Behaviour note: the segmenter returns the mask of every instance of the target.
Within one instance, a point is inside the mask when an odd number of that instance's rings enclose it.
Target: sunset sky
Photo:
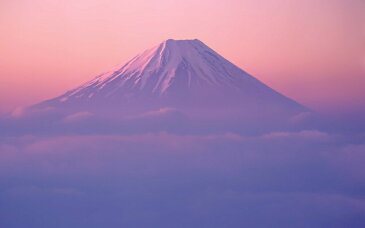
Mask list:
[[[365,0],[200,0],[161,0],[157,1],[135,0],[84,0],[72,1],[50,0],[1,0],[0,5],[0,78],[0,112],[8,111],[19,106],[29,105],[60,94],[106,70],[129,59],[145,49],[149,48],[168,38],[179,39],[199,39],[226,58],[278,91],[318,111],[333,115],[365,112]]]
[[[191,228],[296,227],[365,228],[365,0],[0,0],[0,228],[88,228],[151,227],[166,228],[187,227]],[[277,91],[310,108],[306,108],[279,95],[226,62],[198,41],[169,41],[157,46],[167,39],[198,39],[236,65]],[[104,74],[82,88],[47,102],[42,101],[58,96],[129,60],[145,50],[158,46],[133,60],[124,68],[110,74]]]

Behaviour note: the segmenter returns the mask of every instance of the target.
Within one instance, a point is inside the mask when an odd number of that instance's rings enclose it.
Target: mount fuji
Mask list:
[[[288,122],[291,118],[311,111],[305,107],[277,92],[247,73],[224,58],[199,40],[175,40],[169,39],[154,47],[143,52],[124,64],[99,75],[93,79],[76,88],[71,90],[60,96],[31,106],[28,110],[46,109],[66,115],[71,115],[75,113],[89,113],[110,118],[129,118],[145,116],[156,114],[177,113],[195,121],[221,121],[222,123],[259,125],[260,124],[271,124],[281,125]]]

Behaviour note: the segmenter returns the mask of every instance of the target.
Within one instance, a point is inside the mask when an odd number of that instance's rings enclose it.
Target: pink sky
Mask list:
[[[187,39],[198,38],[232,62],[250,73],[273,88],[305,105],[322,112],[334,114],[364,110],[365,102],[365,0],[226,0],[161,0],[157,1],[89,0],[68,1],[54,0],[5,0],[0,2],[0,78],[0,111],[7,111],[19,106],[28,105],[60,94],[106,70],[129,59],[138,53],[168,38],[179,39]]]

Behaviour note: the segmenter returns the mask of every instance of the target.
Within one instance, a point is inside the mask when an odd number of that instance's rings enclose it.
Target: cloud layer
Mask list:
[[[273,132],[252,136],[234,133],[202,134],[178,134],[165,131],[122,134],[85,134],[1,136],[0,141],[0,201],[1,227],[8,227],[86,227],[243,227],[363,227],[365,210],[365,173],[363,169],[365,145],[365,135],[360,133],[350,135],[312,130],[287,132]],[[90,117],[81,113],[78,117]]]

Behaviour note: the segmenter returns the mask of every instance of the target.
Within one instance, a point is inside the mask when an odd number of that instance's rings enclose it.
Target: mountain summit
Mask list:
[[[279,117],[284,119],[309,110],[299,104],[275,91],[236,66],[224,58],[199,40],[175,40],[169,39],[152,48],[145,51],[124,64],[117,67],[105,73],[99,75],[90,81],[58,97],[41,103],[32,107],[49,107],[53,109],[68,113],[85,111],[93,113],[102,113],[106,115],[130,116],[167,108],[181,111],[189,116],[198,116],[203,119],[209,116],[249,120],[255,118]]]
[[[259,86],[261,83],[228,61],[197,39],[193,40],[175,40],[169,39],[133,58],[126,63],[98,76],[94,79],[58,98],[62,102],[75,99],[98,97],[128,96],[132,93],[143,93],[151,95],[162,95],[176,89],[188,91],[190,89],[200,87],[225,87],[238,90],[242,87]]]

